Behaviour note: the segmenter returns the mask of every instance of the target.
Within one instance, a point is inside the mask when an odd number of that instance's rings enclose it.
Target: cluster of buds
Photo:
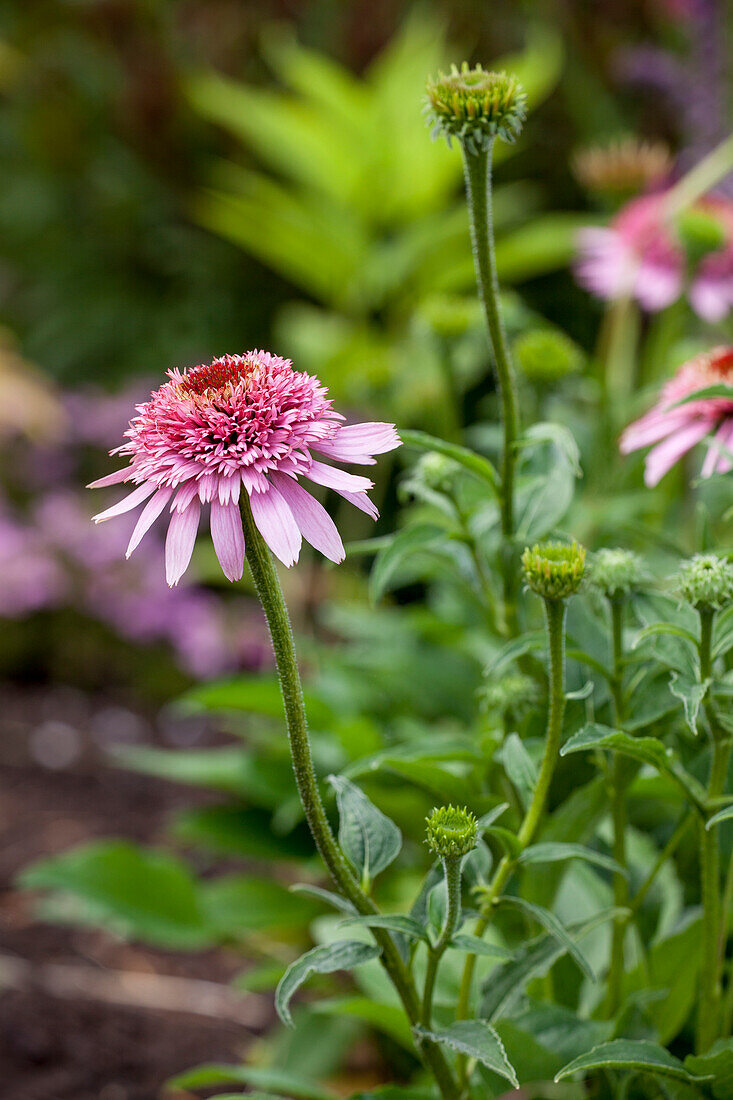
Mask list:
[[[698,610],[718,610],[733,601],[733,565],[726,559],[714,554],[699,554],[682,565],[676,577],[676,586],[684,599]]]
[[[645,581],[645,572],[643,563],[640,557],[632,551],[619,548],[604,548],[594,554],[590,563],[589,578],[594,587],[610,600],[615,601],[620,600],[637,590]]]
[[[561,331],[547,328],[529,331],[518,337],[514,343],[514,354],[525,376],[538,383],[551,383],[580,370],[583,364],[583,354],[576,344]]]
[[[586,553],[585,548],[574,542],[570,544],[549,542],[526,548],[522,556],[522,563],[526,581],[531,590],[547,600],[562,600],[568,598],[578,591],[584,576]]]
[[[526,114],[526,95],[517,79],[508,73],[485,71],[480,64],[471,69],[466,61],[459,68],[453,65],[449,74],[441,73],[437,79],[428,81],[426,112],[434,137],[441,133],[445,136],[449,146],[454,136],[470,154],[475,154],[488,149],[497,135],[507,142],[513,142],[521,130]]]
[[[426,821],[426,837],[428,846],[435,855],[444,860],[456,860],[468,854],[476,847],[478,831],[477,818],[465,808],[448,805],[434,809]]]

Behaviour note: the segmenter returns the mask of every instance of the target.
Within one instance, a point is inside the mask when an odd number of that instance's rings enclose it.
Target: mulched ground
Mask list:
[[[189,955],[160,952],[120,942],[97,931],[47,926],[34,919],[32,899],[13,889],[13,876],[34,859],[98,836],[125,836],[153,844],[161,838],[167,816],[178,806],[192,803],[192,794],[163,782],[111,769],[103,764],[103,743],[116,740],[161,740],[161,732],[127,708],[65,692],[0,692],[0,1036],[0,1074],[4,1094],[14,1100],[159,1100],[166,1078],[201,1061],[239,1061],[251,1038],[271,1023],[271,1009],[254,999],[231,997],[225,985],[242,966],[242,959],[224,951]],[[211,1017],[186,1013],[187,982],[221,983],[222,997],[213,994]],[[169,1009],[159,1007],[159,985]]]

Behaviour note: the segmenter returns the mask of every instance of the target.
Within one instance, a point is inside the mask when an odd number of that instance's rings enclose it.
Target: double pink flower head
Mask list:
[[[273,553],[288,567],[297,561],[303,538],[332,561],[343,561],[344,549],[337,527],[325,509],[300,482],[301,477],[333,490],[375,519],[379,513],[367,494],[373,483],[313,457],[313,452],[335,462],[374,464],[374,456],[400,446],[394,425],[381,423],[345,425],[316,377],[293,370],[291,362],[263,351],[251,351],[243,355],[225,356],[187,371],[170,370],[169,380],[138,408],[126,433],[127,441],[113,452],[128,457],[130,465],[91,484],[94,489],[124,482],[137,486],[123,500],[95,516],[96,523],[125,513],[145,503],[126,550],[128,558],[157,518],[168,508],[171,514],[165,548],[166,574],[169,585],[177,584],[190,562],[198,529],[202,505],[209,505],[212,543],[227,579],[237,581],[243,574],[245,544],[240,507],[240,491],[246,492],[255,523]]]
[[[624,454],[652,445],[645,464],[645,484],[654,487],[681,457],[708,436],[713,436],[700,472],[704,478],[716,473],[725,473],[733,469],[733,399],[724,395],[685,399],[712,386],[727,385],[733,390],[733,346],[720,346],[697,356],[680,367],[676,375],[663,386],[659,399],[650,411],[629,426],[621,436],[620,447]]]
[[[721,247],[707,253],[688,271],[688,256],[666,216],[667,193],[661,192],[635,198],[622,208],[607,227],[588,227],[579,233],[576,275],[581,285],[600,298],[613,301],[627,296],[633,298],[649,313],[665,309],[679,298],[687,284],[690,303],[700,317],[713,324],[723,320],[733,306],[733,202],[723,198],[708,198],[700,201],[692,211],[711,219],[719,226],[724,242]]]

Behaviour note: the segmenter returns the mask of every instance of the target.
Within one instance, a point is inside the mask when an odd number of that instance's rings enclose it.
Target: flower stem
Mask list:
[[[475,936],[482,937],[488,927],[493,906],[513,871],[519,854],[531,843],[545,808],[550,785],[556,765],[562,732],[565,703],[565,630],[566,604],[565,600],[545,599],[544,603],[549,655],[549,708],[544,753],[536,785],[517,837],[519,848],[516,857],[505,855],[500,862],[493,878],[482,898],[482,914],[475,928]],[[470,953],[466,958],[461,983],[456,1017],[463,1020],[468,1014],[476,957]]]
[[[499,303],[499,291],[495,254],[492,197],[492,145],[473,154],[464,145],[463,151],[466,187],[475,270],[479,297],[483,307],[494,358],[502,408],[503,432],[501,524],[503,540],[502,571],[504,586],[505,617],[509,633],[516,634],[516,592],[518,572],[514,560],[514,495],[516,444],[519,431],[519,415],[516,385]]]
[[[699,823],[702,917],[702,955],[696,1035],[696,1049],[699,1054],[706,1051],[718,1035],[720,1019],[721,983],[719,944],[721,930],[720,855],[718,828],[706,829],[702,818]],[[708,788],[708,800],[720,797],[725,788],[731,749],[730,736],[719,726],[709,691],[704,704],[712,741],[712,762]],[[714,610],[706,607],[699,610],[700,624],[699,658],[700,678],[703,683],[712,677],[712,637]]]
[[[611,811],[613,831],[613,858],[625,871],[627,867],[626,836],[627,819],[626,808],[626,793],[627,773],[623,759],[618,753],[613,761],[609,778],[611,798]],[[624,719],[623,674],[623,631],[624,601],[619,598],[609,599],[612,628],[612,674],[610,683],[614,724],[619,727]],[[624,967],[624,945],[628,923],[627,916],[616,915],[613,923],[606,1003],[606,1010],[609,1016],[613,1016],[619,1008]],[[623,910],[628,904],[628,880],[625,874],[616,871],[613,878],[614,906]]]
[[[320,795],[312,759],[302,688],[290,620],[272,557],[254,521],[248,499],[245,493],[242,507],[247,561],[267,620],[277,666],[297,787],[309,827],[317,848],[337,888],[362,915],[374,914],[378,911],[371,899],[364,893],[344,857],[331,830]],[[396,989],[410,1023],[415,1026],[419,1021],[419,1002],[412,978],[399,953],[391,935],[383,929],[373,928],[372,933],[382,952],[380,958]],[[456,1100],[457,1089],[452,1072],[441,1049],[435,1044],[423,1041],[420,1046],[424,1061],[435,1077],[444,1100]]]
[[[421,1019],[423,1026],[427,1028],[431,1027],[433,993],[440,961],[451,940],[459,921],[461,909],[461,868],[462,858],[443,859],[447,898],[447,908],[443,928],[436,944],[428,948],[428,960],[423,994]]]

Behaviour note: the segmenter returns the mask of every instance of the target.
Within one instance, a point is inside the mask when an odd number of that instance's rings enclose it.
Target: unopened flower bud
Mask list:
[[[677,588],[684,599],[698,610],[718,610],[733,601],[733,565],[726,559],[714,554],[699,554],[681,566],[676,578]]]
[[[512,672],[505,675],[489,679],[479,691],[479,705],[483,711],[503,717],[518,717],[525,713],[538,698],[538,689],[534,680],[524,674]]]
[[[423,455],[415,466],[412,475],[413,480],[417,480],[427,488],[439,492],[448,492],[452,489],[456,476],[460,474],[461,468],[455,461],[437,452],[430,451]]]
[[[568,598],[578,591],[584,575],[586,553],[585,548],[574,542],[570,544],[548,542],[526,548],[522,556],[522,563],[528,586],[537,594],[548,600],[560,600]]]
[[[583,363],[583,354],[576,344],[561,331],[550,329],[538,329],[523,334],[514,341],[514,353],[523,373],[531,380],[542,383],[551,383],[569,374],[579,371]]]
[[[619,600],[636,590],[643,583],[645,576],[644,566],[641,558],[632,551],[618,548],[605,548],[596,552],[591,558],[589,572],[591,584],[610,600]]]
[[[662,143],[645,141],[633,136],[615,139],[604,145],[598,145],[579,150],[572,159],[573,173],[580,184],[590,191],[619,200],[625,200],[658,184],[668,176],[672,167],[672,160],[668,146]]]
[[[442,859],[455,859],[465,856],[477,846],[477,818],[465,808],[455,807],[449,805],[434,809],[426,821],[427,844],[433,853]]]
[[[427,81],[427,113],[433,136],[443,133],[450,146],[451,137],[456,137],[472,155],[488,148],[496,135],[512,143],[521,130],[526,114],[526,96],[516,77],[503,72],[488,72],[479,65],[471,69],[465,61],[459,70],[454,64],[449,74],[441,73],[437,79]]]
[[[712,212],[700,206],[689,208],[681,212],[676,219],[677,235],[693,266],[710,253],[720,251],[727,245],[728,233],[723,221]]]
[[[427,298],[420,306],[419,317],[435,335],[447,339],[458,338],[482,323],[480,304],[475,296],[471,298],[459,295],[435,294]]]

